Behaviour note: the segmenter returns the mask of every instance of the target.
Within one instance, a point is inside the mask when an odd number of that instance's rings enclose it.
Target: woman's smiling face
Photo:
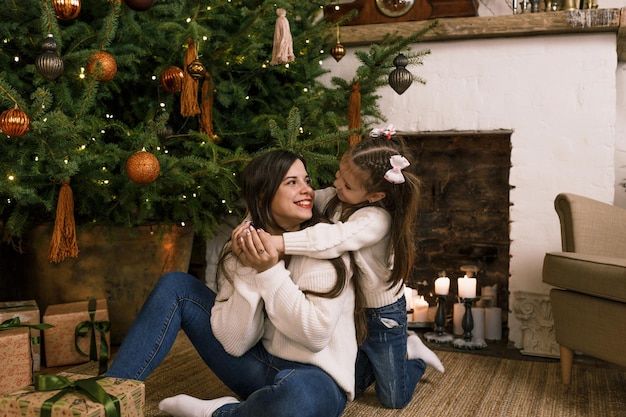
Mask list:
[[[314,191],[310,184],[310,179],[302,160],[296,160],[292,165],[282,180],[277,190],[271,203],[271,210],[276,223],[287,231],[295,231],[300,229],[300,224],[307,220],[311,219],[314,199]]]

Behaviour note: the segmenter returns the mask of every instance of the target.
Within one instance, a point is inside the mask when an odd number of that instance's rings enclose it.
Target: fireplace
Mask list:
[[[415,134],[405,134],[413,155],[415,165],[422,182],[422,197],[419,211],[418,236],[418,258],[412,275],[409,280],[409,286],[417,289],[433,304],[434,280],[442,270],[451,278],[451,293],[457,294],[456,279],[464,274],[463,269],[477,268],[478,287],[497,285],[497,306],[507,311],[508,305],[509,251],[510,244],[509,231],[509,172],[511,164],[511,131],[498,130],[490,132],[442,132]],[[452,303],[454,298],[447,300]]]

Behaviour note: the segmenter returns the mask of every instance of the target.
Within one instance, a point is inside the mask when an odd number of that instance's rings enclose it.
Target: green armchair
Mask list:
[[[556,340],[560,347],[560,358],[563,384],[569,384],[571,380],[571,370],[575,351],[621,366],[626,366],[626,209],[574,194],[562,193],[555,198],[555,208],[560,220],[562,247],[562,252],[550,252],[545,255],[542,274],[544,282],[555,287],[550,292]]]

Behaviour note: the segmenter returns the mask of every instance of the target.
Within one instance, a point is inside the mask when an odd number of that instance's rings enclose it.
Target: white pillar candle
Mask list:
[[[481,290],[481,301],[484,301],[485,306],[493,307],[497,307],[497,285],[499,284],[495,284],[491,286],[483,286]]]
[[[485,340],[485,309],[477,307],[472,307],[472,315],[474,326],[472,330],[472,338],[478,340]]]
[[[447,277],[440,277],[435,280],[435,294],[440,295],[447,295],[449,292],[450,283],[450,279]]]
[[[485,321],[486,319],[485,335],[486,339],[491,340],[501,340],[502,336],[502,309],[497,307],[485,308]]]
[[[468,278],[466,274],[463,278],[458,278],[458,294],[460,298],[476,298],[476,278]]]
[[[413,322],[427,322],[428,309],[429,305],[422,295],[413,300]]]
[[[463,303],[455,303],[453,306],[453,333],[456,335],[460,335],[464,333],[462,326],[462,319],[465,312],[465,307]]]

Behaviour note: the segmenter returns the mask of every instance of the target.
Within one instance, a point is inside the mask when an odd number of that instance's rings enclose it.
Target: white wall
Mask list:
[[[393,123],[400,131],[415,132],[452,130],[512,130],[512,166],[510,174],[511,194],[511,254],[509,290],[547,294],[549,287],[541,282],[541,269],[545,251],[561,250],[558,220],[553,207],[554,198],[558,192],[572,192],[609,202],[618,194],[626,207],[626,197],[622,189],[616,191],[616,183],[626,176],[626,145],[624,141],[626,98],[620,91],[626,87],[624,66],[617,64],[615,33],[439,42],[415,44],[413,50],[430,49],[423,66],[407,67],[427,81],[427,85],[414,84],[402,95],[397,95],[389,86],[381,89],[380,106],[389,123]],[[331,75],[351,79],[358,64],[352,47],[338,64],[331,58],[322,64],[332,71]],[[521,325],[513,314],[509,314],[509,338],[518,348],[522,346]]]

